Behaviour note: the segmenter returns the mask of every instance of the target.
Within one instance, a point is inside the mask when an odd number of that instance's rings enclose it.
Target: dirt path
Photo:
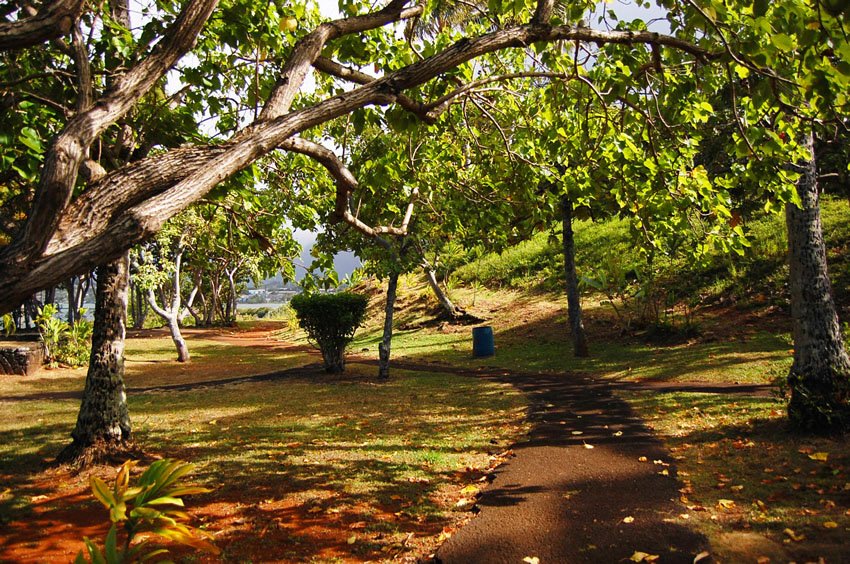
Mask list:
[[[396,368],[454,372],[507,381],[527,394],[531,402],[529,417],[533,427],[526,441],[513,446],[515,456],[498,469],[491,485],[486,488],[476,503],[481,512],[453,536],[437,551],[436,560],[443,563],[517,563],[534,556],[541,562],[627,562],[637,551],[660,556],[660,562],[693,562],[695,556],[708,547],[705,539],[688,528],[687,509],[680,502],[675,467],[661,444],[633,413],[628,405],[613,394],[618,385],[580,376],[527,374],[486,371],[466,371],[445,367],[396,362]],[[725,387],[692,385],[705,391],[728,391]],[[738,391],[761,392],[751,387],[731,386]]]

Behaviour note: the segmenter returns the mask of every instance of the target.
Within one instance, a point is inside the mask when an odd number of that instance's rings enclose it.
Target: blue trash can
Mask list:
[[[487,326],[477,327],[472,329],[473,345],[473,356],[474,358],[493,356],[495,352],[494,341],[493,327]]]

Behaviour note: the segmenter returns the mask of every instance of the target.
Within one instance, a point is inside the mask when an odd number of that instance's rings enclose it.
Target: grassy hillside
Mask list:
[[[781,305],[787,303],[787,266],[785,260],[787,242],[783,215],[771,215],[752,220],[747,225],[751,246],[745,256],[716,253],[699,265],[681,257],[656,259],[654,266],[655,288],[663,289],[664,295],[659,297],[668,307],[674,303],[686,303],[703,305],[744,302]],[[498,254],[491,254],[458,269],[452,274],[455,282],[469,286],[479,284],[492,289],[505,288],[535,288],[546,291],[555,291],[561,288],[562,256],[560,240],[552,238],[548,233],[540,233],[532,239]],[[632,286],[621,290],[634,294],[645,281],[646,264],[632,241],[627,221],[614,220],[602,223],[582,221],[575,224],[576,250],[579,276],[595,279],[605,278],[612,285]],[[829,251],[830,270],[837,299],[843,305],[850,303],[850,209],[847,202],[829,199],[822,203],[824,231]]]

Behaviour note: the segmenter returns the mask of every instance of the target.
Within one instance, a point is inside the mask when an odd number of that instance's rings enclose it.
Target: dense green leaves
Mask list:
[[[299,324],[322,352],[326,371],[331,372],[342,372],[344,368],[344,352],[364,318],[368,301],[365,296],[348,292],[331,294],[300,294],[292,298],[291,305],[297,316]]]

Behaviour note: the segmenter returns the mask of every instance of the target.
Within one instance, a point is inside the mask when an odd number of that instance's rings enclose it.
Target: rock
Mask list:
[[[42,343],[38,342],[0,341],[0,374],[17,375],[29,376],[36,372],[42,365],[44,360],[44,348]]]

